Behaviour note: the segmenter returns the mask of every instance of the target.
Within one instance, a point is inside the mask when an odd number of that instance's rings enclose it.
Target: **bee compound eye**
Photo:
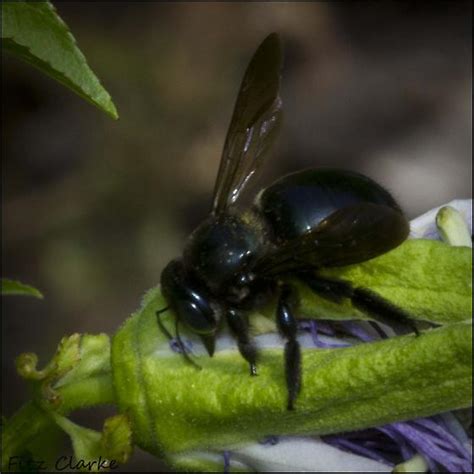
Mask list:
[[[217,325],[217,323],[212,311],[210,305],[201,305],[194,301],[187,300],[181,301],[176,304],[176,309],[180,321],[189,329],[193,332],[201,335],[215,332]]]

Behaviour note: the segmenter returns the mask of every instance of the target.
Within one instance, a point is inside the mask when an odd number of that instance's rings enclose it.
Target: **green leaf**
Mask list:
[[[196,356],[203,369],[198,371],[169,349],[168,341],[157,327],[155,311],[165,305],[158,289],[147,294],[142,308],[125,323],[113,339],[111,356],[116,396],[120,409],[131,417],[136,444],[157,455],[166,455],[170,461],[175,454],[206,449],[228,449],[237,444],[256,441],[268,435],[324,434],[348,431],[431,415],[458,408],[472,406],[472,323],[458,323],[425,332],[418,337],[411,335],[340,349],[323,350],[303,349],[303,387],[294,412],[286,411],[286,389],[282,348],[262,350],[258,377],[249,377],[247,363],[236,350],[220,350],[212,357]],[[172,327],[172,315],[168,314],[165,323]]]
[[[1,282],[1,294],[6,295],[22,295],[33,296],[42,299],[43,297],[42,293],[34,287],[21,283],[21,282],[8,279],[3,279],[2,277]]]
[[[118,115],[110,96],[88,65],[84,56],[77,46],[74,38],[66,25],[56,12],[54,6],[49,2],[2,1],[2,46],[4,50],[9,52],[38,68],[75,92],[79,95],[93,104],[116,120]]]

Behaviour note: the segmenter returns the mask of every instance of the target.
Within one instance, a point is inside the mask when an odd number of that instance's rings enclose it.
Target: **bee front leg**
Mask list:
[[[281,290],[277,308],[277,325],[281,335],[287,340],[285,347],[285,370],[288,395],[288,399],[287,410],[294,410],[294,403],[301,389],[301,352],[299,343],[296,338],[297,334],[297,322],[294,314],[295,300],[292,289],[289,285],[285,284],[281,286]]]
[[[175,320],[175,329],[176,335],[174,338],[164,325],[161,319],[161,314],[169,309],[167,307],[163,309],[156,311],[157,322],[160,329],[170,342],[174,340],[178,346],[181,354],[187,362],[188,362],[196,368],[200,370],[203,368],[193,360],[191,358],[188,354],[187,349],[181,339],[179,332],[178,319]]]
[[[236,339],[240,353],[249,364],[250,368],[250,375],[254,376],[257,375],[257,371],[256,366],[258,354],[256,346],[249,333],[249,325],[245,313],[236,309],[228,309],[226,313],[226,320],[231,332]]]

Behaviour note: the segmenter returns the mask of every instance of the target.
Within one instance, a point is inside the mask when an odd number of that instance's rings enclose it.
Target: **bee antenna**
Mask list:
[[[169,309],[168,305],[164,308],[156,311],[156,316],[159,327],[164,335],[171,341],[173,337],[163,324],[161,320],[161,314]]]
[[[191,364],[199,370],[203,368],[198,364],[188,355],[187,350],[180,336],[178,322],[177,318],[175,321],[175,329],[176,335],[174,338],[164,325],[161,319],[160,315],[169,309],[169,306],[156,311],[156,315],[158,324],[163,334],[167,337],[169,341],[175,340],[185,360]]]

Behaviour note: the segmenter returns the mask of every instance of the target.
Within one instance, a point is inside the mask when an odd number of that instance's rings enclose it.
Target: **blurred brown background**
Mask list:
[[[3,413],[9,415],[27,396],[24,383],[15,375],[13,360],[22,351],[36,351],[43,363],[50,358],[61,336],[74,332],[113,332],[138,305],[145,290],[157,284],[162,266],[179,253],[185,237],[208,212],[223,141],[244,69],[257,45],[271,31],[280,31],[286,48],[282,84],[285,116],[281,137],[254,190],[282,174],[310,166],[346,167],[370,175],[391,190],[411,217],[452,199],[471,197],[471,2],[187,3],[132,2],[55,2],[60,14],[68,24],[92,67],[112,96],[121,116],[116,123],[58,84],[12,57],[2,58],[2,108],[3,276],[20,279],[43,290],[45,301],[10,296],[3,301],[2,342]],[[151,457],[137,457],[130,468],[154,471],[160,467]]]

